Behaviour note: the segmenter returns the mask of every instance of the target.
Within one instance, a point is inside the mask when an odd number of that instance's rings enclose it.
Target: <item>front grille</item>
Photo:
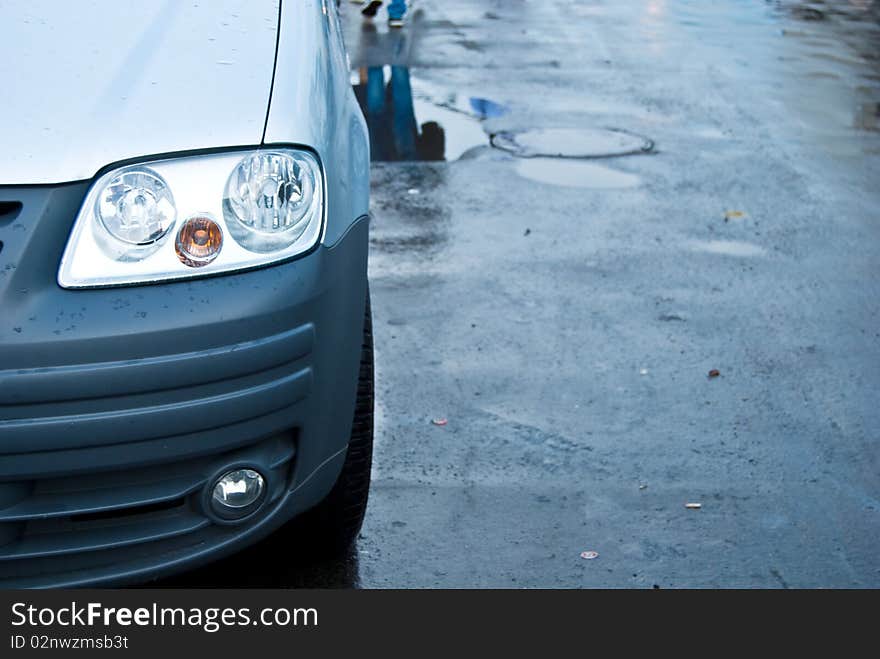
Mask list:
[[[308,323],[273,335],[195,351],[137,357],[127,343],[116,350],[130,355],[124,359],[43,365],[38,362],[22,366],[14,363],[14,353],[0,365],[0,482],[20,478],[25,465],[15,465],[12,457],[66,450],[74,446],[81,456],[85,449],[115,446],[121,441],[134,445],[176,436],[175,450],[204,443],[192,436],[203,432],[218,437],[217,429],[275,414],[306,398],[312,384],[312,369],[306,362],[314,342],[314,324]],[[44,474],[54,464],[68,474],[70,465],[51,463],[43,465],[28,465]],[[114,339],[100,339],[109,345]]]
[[[216,455],[112,472],[101,472],[68,477],[0,483],[0,585],[3,580],[94,567],[95,563],[125,560],[119,549],[149,546],[154,551],[162,551],[158,544],[206,530],[214,524],[202,511],[201,499],[208,480],[226,465],[246,463],[264,465],[270,485],[269,498],[262,514],[267,514],[290,484],[296,445],[295,432],[283,434],[238,450]]]

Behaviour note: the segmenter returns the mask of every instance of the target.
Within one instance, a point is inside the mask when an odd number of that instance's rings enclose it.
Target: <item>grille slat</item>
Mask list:
[[[312,369],[307,367],[278,379],[235,391],[180,402],[86,414],[22,419],[0,420],[0,431],[4,435],[2,453],[25,453],[63,448],[75,443],[81,446],[96,446],[118,443],[120,437],[124,437],[128,443],[219,428],[241,420],[259,417],[284,408],[307,397],[312,385]]]
[[[12,454],[52,450],[70,446],[89,447],[118,443],[121,436],[131,443],[162,437],[210,430],[248,419],[266,415],[306,398],[311,388],[313,375],[311,367],[307,367],[277,379],[238,390],[180,402],[92,413],[49,417],[0,420],[0,430],[3,434],[2,452]]]
[[[210,524],[202,515],[190,514],[164,518],[146,522],[132,522],[100,529],[90,529],[31,535],[10,546],[0,546],[0,561],[5,561],[46,557],[93,551],[161,540],[193,532]]]
[[[60,492],[37,494],[4,509],[0,510],[0,523],[99,513],[130,508],[154,505],[184,497],[201,487],[205,483],[204,479],[191,477],[136,485],[126,488],[97,488],[93,490],[80,492]]]
[[[0,405],[17,405],[106,398],[111,391],[115,397],[209,384],[219,380],[228,381],[287,365],[309,355],[313,347],[315,326],[307,324],[276,335],[200,351],[109,362],[64,365],[47,367],[0,369]],[[223,358],[233,353],[238,357],[234,362]]]
[[[17,201],[0,201],[0,226],[10,223],[16,219],[22,210],[22,203]]]

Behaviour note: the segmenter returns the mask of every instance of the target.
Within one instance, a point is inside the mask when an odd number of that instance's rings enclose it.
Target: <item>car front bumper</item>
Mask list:
[[[367,218],[360,218],[334,246],[321,246],[301,258],[275,266],[227,276],[158,285],[73,291],[59,288],[55,277],[69,229],[89,184],[80,183],[61,186],[0,189],[0,199],[22,202],[19,215],[0,224],[0,569],[0,587],[116,584],[153,578],[223,556],[263,536],[324,498],[338,477],[350,433],[358,372],[366,290]],[[214,475],[238,465],[255,465],[269,477],[267,502],[258,513],[236,526],[213,521],[203,508]]]

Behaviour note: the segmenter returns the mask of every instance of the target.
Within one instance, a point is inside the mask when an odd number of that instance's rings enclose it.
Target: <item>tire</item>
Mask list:
[[[337,481],[327,497],[303,516],[302,520],[315,542],[317,552],[323,555],[340,555],[348,551],[354,543],[362,526],[368,500],[371,472],[373,440],[374,374],[372,321],[369,288],[366,299],[362,346],[356,400],[351,434],[344,464]]]

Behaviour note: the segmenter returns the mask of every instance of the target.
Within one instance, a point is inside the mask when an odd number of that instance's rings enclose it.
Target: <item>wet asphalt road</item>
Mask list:
[[[353,65],[409,65],[417,118],[443,124],[448,162],[399,162],[374,165],[371,266],[378,386],[375,463],[370,508],[356,551],[343,561],[318,562],[272,540],[208,568],[161,583],[170,586],[551,587],[880,587],[880,137],[880,3],[863,0],[812,3],[719,1],[420,0],[402,34],[363,28],[350,3],[342,3]],[[540,152],[606,153],[623,134],[654,141],[651,153],[599,159],[524,158],[490,146],[488,135],[504,132]],[[480,121],[472,96],[504,107]]]

